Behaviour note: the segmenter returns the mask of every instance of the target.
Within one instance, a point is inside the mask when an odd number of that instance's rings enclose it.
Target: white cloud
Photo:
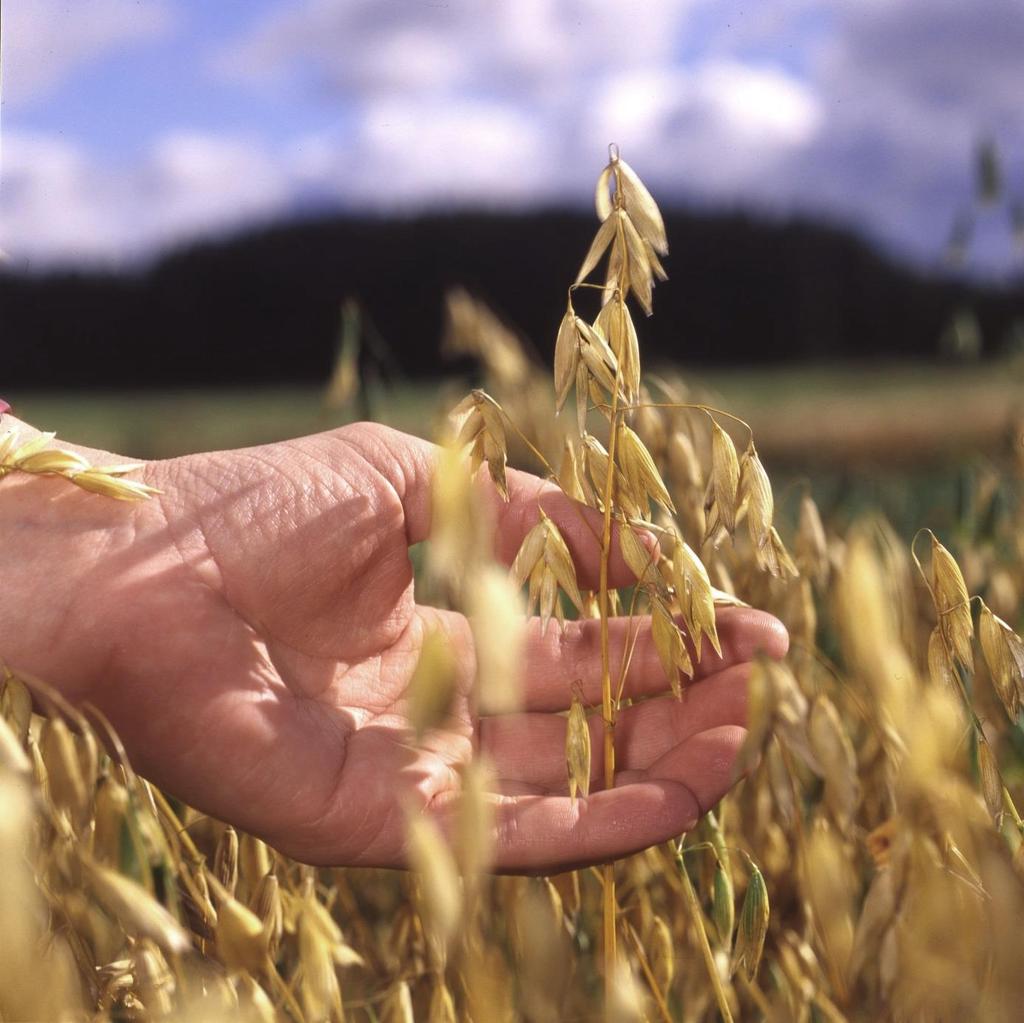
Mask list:
[[[1020,54],[1024,49],[1024,8],[1015,0],[984,0],[966,5],[953,0],[903,0],[898,4],[840,0],[833,34],[815,64],[815,82],[827,115],[821,132],[804,154],[797,178],[803,205],[842,212],[877,236],[918,257],[934,260],[940,256],[954,217],[972,203],[974,146],[982,136],[996,138],[1018,198],[1024,189],[1024,109],[1019,102],[1024,83]],[[977,266],[1006,271],[1010,220],[1003,210],[1001,237],[992,244],[983,242],[973,254]]]
[[[586,135],[617,140],[630,162],[644,168],[645,176],[664,193],[762,199],[784,195],[786,176],[778,171],[812,141],[822,122],[822,110],[812,89],[775,68],[746,65],[734,60],[711,60],[692,67],[614,75],[595,96],[588,112]]]
[[[47,97],[77,71],[111,52],[127,45],[164,36],[172,30],[176,21],[171,6],[164,0],[73,0],[5,0],[3,5],[2,70],[3,103],[10,109],[20,108]]]
[[[394,98],[368,103],[351,150],[353,167],[337,179],[346,200],[388,206],[416,204],[501,203],[529,202],[545,189],[549,158],[544,149],[545,127],[511,104],[476,101],[441,102],[431,98]]]
[[[117,262],[122,258],[140,255],[195,236],[231,227],[279,211],[291,196],[291,183],[275,156],[253,140],[180,133],[163,135],[139,164],[131,167],[107,166],[70,144],[46,135],[12,131],[5,133],[3,189],[0,193],[0,242],[16,266],[61,259]]]
[[[383,209],[445,204],[524,205],[534,201],[585,201],[609,141],[615,141],[667,205],[682,198],[825,213],[857,224],[920,255],[937,254],[956,208],[970,198],[971,149],[979,133],[994,132],[1019,179],[1024,157],[1024,107],[1019,102],[1024,16],[1019,0],[900,0],[762,0],[755,8],[697,0],[394,0],[299,0],[279,5],[218,56],[217,71],[254,88],[284,89],[341,114],[333,131],[273,140],[164,131],[133,167],[104,166],[61,142],[25,133],[7,133],[2,204],[5,248],[28,253],[129,253],[278,212],[305,198]],[[82,9],[123,12],[129,0],[83,0]],[[84,59],[67,41],[66,68]],[[35,10],[57,8],[57,0],[40,0]]]
[[[733,61],[710,64],[702,69],[697,90],[715,119],[728,126],[729,130],[755,144],[805,145],[812,139],[823,118],[819,101],[809,87],[775,68],[750,66]]]
[[[568,85],[584,88],[586,76],[669,61],[689,14],[707,0],[518,0],[453,0],[443,3],[402,0],[385,6],[376,0],[306,0],[266,16],[246,37],[228,46],[215,63],[222,72],[243,81],[264,81],[298,73],[339,94],[360,97],[421,89],[447,93],[459,89],[489,96],[510,95],[526,101],[559,93]]]

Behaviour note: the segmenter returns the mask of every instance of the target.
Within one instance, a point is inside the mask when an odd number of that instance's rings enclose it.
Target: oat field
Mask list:
[[[918,405],[875,391],[856,399],[848,376],[829,390],[772,379],[699,383],[680,371],[643,372],[643,311],[654,307],[667,249],[655,201],[614,151],[597,187],[597,235],[576,282],[551,282],[568,294],[552,367],[537,365],[481,301],[459,292],[449,296],[449,347],[478,361],[480,387],[447,396],[419,389],[392,399],[385,416],[397,425],[432,423],[443,446],[435,534],[420,554],[418,583],[440,603],[469,610],[481,663],[508,667],[517,608],[550,618],[652,616],[659,659],[678,700],[686,701],[696,658],[717,644],[715,608],[744,602],[776,613],[792,636],[786,661],[754,663],[739,784],[688,833],[624,860],[549,877],[492,876],[485,772],[466,772],[459,833],[451,846],[422,819],[409,820],[410,873],[306,867],[188,807],[136,775],[101,716],[66,704],[46,681],[4,670],[0,721],[0,1019],[494,1021],[518,1020],[1015,1021],[1024,1002],[1024,739],[1019,722],[1024,689],[1024,427],[1010,369],[946,369],[965,429],[933,399],[943,374],[917,381]],[[279,393],[268,400],[239,399],[252,412],[241,438],[237,415],[209,416],[209,398],[117,405],[122,398],[74,405],[40,394],[23,405],[25,417],[88,443],[147,457],[307,432],[346,416],[313,398]],[[557,528],[546,519],[528,536],[510,571],[496,572],[474,514],[470,473],[488,474],[500,491],[509,463],[545,475],[603,517],[602,559],[610,559],[614,526],[636,585],[583,591]],[[584,808],[589,791],[613,784],[622,673],[603,639],[601,703],[588,707],[575,691],[566,723],[566,792]],[[435,648],[411,681],[409,743],[420,742],[446,715],[444,652]],[[0,467],[76,477],[83,467],[0,441]],[[513,673],[496,669],[482,675],[480,699],[496,710],[516,706]],[[604,773],[593,772],[590,727],[597,718]],[[655,552],[635,539],[637,529],[657,537]]]

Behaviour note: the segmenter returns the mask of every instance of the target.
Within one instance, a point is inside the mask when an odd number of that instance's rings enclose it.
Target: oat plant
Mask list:
[[[596,186],[595,202],[599,226],[567,295],[566,309],[557,332],[554,360],[555,413],[561,413],[572,397],[575,411],[571,427],[564,429],[561,458],[543,453],[503,406],[488,392],[477,389],[454,410],[455,450],[467,452],[472,472],[485,464],[496,487],[504,495],[509,439],[521,441],[566,495],[599,511],[602,523],[599,586],[595,592],[581,592],[566,544],[554,523],[544,515],[525,540],[512,568],[513,582],[527,588],[529,610],[538,609],[545,627],[552,616],[560,620],[570,605],[576,614],[600,618],[601,704],[604,788],[615,784],[615,731],[629,654],[618,665],[611,660],[608,623],[614,615],[651,615],[653,641],[674,694],[681,696],[684,680],[694,675],[694,660],[710,647],[720,653],[714,602],[736,600],[713,586],[698,550],[713,550],[746,519],[757,566],[781,577],[798,573],[773,524],[774,504],[771,487],[745,422],[703,404],[681,401],[652,402],[642,380],[640,348],[632,307],[651,315],[655,283],[667,279],[661,260],[669,252],[664,222],[653,197],[614,145]],[[687,544],[669,488],[653,455],[636,429],[643,414],[689,413],[705,423],[710,435],[711,465],[702,501],[703,532]],[[585,803],[590,781],[590,734],[580,692],[574,691],[567,726],[566,755],[569,794]],[[608,1005],[612,1003],[619,964],[615,863],[602,867],[603,967]],[[474,348],[509,373],[508,342],[491,322],[489,330],[471,333]],[[637,582],[630,593],[608,585],[615,536]],[[481,319],[481,312],[461,293],[450,300],[453,320]],[[740,425],[748,441],[742,457],[719,419]]]

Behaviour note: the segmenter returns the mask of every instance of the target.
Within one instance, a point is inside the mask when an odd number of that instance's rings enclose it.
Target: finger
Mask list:
[[[667,752],[647,768],[624,772],[616,780],[617,786],[643,781],[671,781],[685,784],[695,798],[702,814],[715,805],[738,780],[735,769],[736,759],[746,737],[746,729],[736,725],[727,725],[700,732]]]
[[[701,816],[725,794],[734,782],[733,764],[746,732],[740,727],[726,726],[697,734],[645,772],[626,772],[615,787],[575,801],[559,796],[497,796],[495,808],[497,869],[502,871],[550,873],[623,857],[680,835],[694,827]]]
[[[595,589],[599,584],[603,517],[600,513],[568,498],[556,485],[525,472],[509,469],[506,475],[509,499],[504,501],[485,472],[481,473],[478,484],[482,502],[495,521],[495,556],[507,565],[512,562],[525,536],[539,521],[541,508],[559,528],[574,558],[580,584],[585,588]],[[429,538],[432,522],[432,485],[440,448],[430,442],[375,424],[357,424],[339,431],[336,436],[353,448],[392,485],[402,504],[408,541],[412,545]],[[617,527],[613,527],[608,584],[616,588],[636,582],[636,576],[625,563],[618,541]],[[656,549],[654,536],[641,531],[640,540],[652,551]]]
[[[687,785],[671,781],[644,781],[597,793],[573,803],[568,797],[542,796],[496,796],[494,811],[496,830],[496,869],[503,872],[549,874],[623,857],[673,837],[694,827],[701,814],[700,804]]]
[[[524,659],[523,686],[523,706],[530,711],[554,711],[566,709],[570,705],[573,682],[581,681],[584,702],[595,705],[601,698],[601,657],[600,621],[593,619],[566,622],[563,628],[551,624],[542,633],[538,619],[530,623]],[[749,661],[760,651],[775,659],[784,656],[788,647],[788,635],[782,623],[772,616],[753,609],[724,607],[717,610],[717,627],[723,655],[717,655],[705,638],[702,644],[702,654],[699,662],[690,643],[696,681],[708,677],[732,665]],[[613,685],[618,688],[624,658],[631,650],[623,693],[629,697],[657,694],[669,690],[669,682],[654,646],[649,618],[614,618],[609,623],[609,656]]]
[[[700,733],[727,726],[744,726],[747,714],[747,686],[750,664],[735,665],[686,689],[681,700],[668,697],[647,701],[621,710],[615,723],[616,772],[647,771],[667,754]],[[505,792],[520,791],[511,787],[519,784],[529,788],[521,790],[560,794],[568,792],[565,757],[567,718],[558,714],[528,713],[480,719],[480,747],[494,765]],[[595,713],[588,717],[591,739],[591,790],[604,787],[603,717]]]

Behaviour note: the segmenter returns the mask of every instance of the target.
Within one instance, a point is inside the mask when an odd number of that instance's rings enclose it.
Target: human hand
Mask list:
[[[469,700],[475,669],[471,633],[462,615],[416,604],[408,548],[429,535],[434,447],[385,427],[361,424],[324,434],[246,450],[196,455],[146,466],[145,477],[163,496],[137,505],[119,505],[38,480],[3,482],[0,515],[14,540],[0,549],[0,656],[58,685],[74,701],[90,700],[110,716],[139,772],[194,806],[259,835],[286,854],[313,864],[404,866],[405,813],[409,803],[447,822],[457,806],[461,768],[479,751],[494,764],[497,870],[551,872],[625,855],[685,831],[729,789],[745,720],[747,663],[757,650],[781,657],[788,641],[781,623],[761,612],[723,607],[717,614],[723,657],[706,650],[682,702],[666,695],[622,709],[616,727],[616,787],[602,792],[601,715],[591,716],[593,755],[591,796],[574,804],[568,799],[564,755],[565,711],[578,678],[588,705],[600,704],[599,622],[590,619],[547,629],[531,620],[524,658],[523,713],[478,719]],[[493,493],[498,557],[509,562],[542,508],[563,530],[583,586],[597,587],[599,518],[535,477],[510,470],[508,504]],[[444,629],[458,656],[458,688],[450,720],[418,746],[406,717],[407,690],[425,634]],[[629,697],[662,695],[669,688],[645,623],[641,627],[624,688]],[[611,625],[612,665],[620,662],[628,631],[625,618]],[[610,584],[627,585],[634,578],[616,553]]]

